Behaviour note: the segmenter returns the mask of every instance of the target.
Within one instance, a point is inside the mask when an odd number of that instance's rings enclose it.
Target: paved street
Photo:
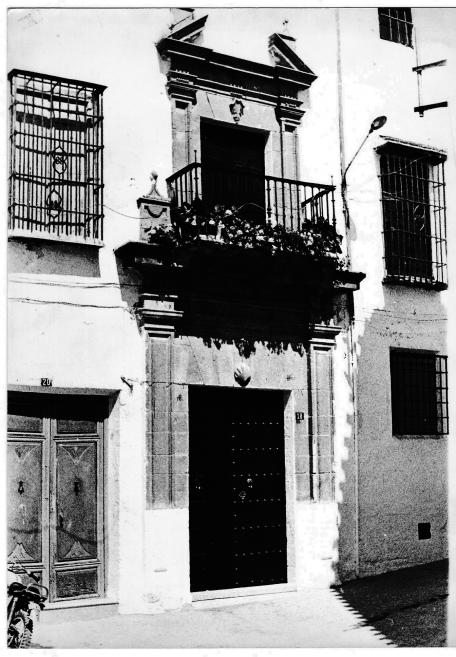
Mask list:
[[[400,647],[441,647],[446,645],[447,600],[448,588],[448,561],[440,561],[424,566],[405,569],[375,577],[366,578],[343,585],[339,591],[344,599],[366,619],[370,626],[381,632]]]
[[[40,648],[253,648],[351,647],[444,646],[446,633],[447,562],[439,562],[426,567],[412,568],[385,575],[352,582],[334,590],[312,589],[302,593],[288,593],[239,599],[233,602],[221,601],[199,602],[182,610],[158,615],[113,615],[95,619],[86,613],[85,620],[70,621],[72,611],[60,616],[60,623],[45,619],[36,631],[33,647]]]

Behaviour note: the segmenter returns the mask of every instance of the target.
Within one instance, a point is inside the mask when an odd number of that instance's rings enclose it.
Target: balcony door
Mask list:
[[[265,169],[264,161],[265,141],[265,133],[213,122],[201,122],[201,148],[203,199],[207,210],[219,204],[241,208],[241,213],[248,218],[252,218],[258,221],[264,220],[265,214],[265,185],[264,181]]]
[[[41,582],[50,589],[50,601],[103,596],[103,421],[106,416],[105,402],[87,396],[28,395],[13,395],[8,404],[8,562],[22,562],[31,571],[39,574]]]

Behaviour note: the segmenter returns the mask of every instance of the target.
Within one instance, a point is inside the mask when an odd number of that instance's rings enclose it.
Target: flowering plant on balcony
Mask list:
[[[159,227],[150,232],[149,242],[162,246],[171,258],[180,247],[199,242],[211,241],[221,246],[251,249],[272,255],[292,254],[330,263],[338,269],[343,268],[344,263],[341,257],[341,237],[330,222],[321,217],[301,222],[298,230],[292,230],[269,220],[259,219],[258,211],[253,208],[227,208],[221,205],[215,207],[208,213],[197,203],[190,205],[185,203],[181,206],[173,209],[171,225]]]

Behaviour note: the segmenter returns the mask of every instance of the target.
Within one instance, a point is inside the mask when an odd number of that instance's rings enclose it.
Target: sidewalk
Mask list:
[[[388,647],[388,642],[372,629],[361,625],[361,617],[349,609],[339,598],[335,591],[318,589],[299,593],[285,593],[272,596],[255,596],[255,601],[238,598],[235,603],[226,601],[198,603],[182,610],[156,615],[117,615],[99,619],[53,624],[43,623],[37,628],[32,647],[52,648],[273,648],[322,647]]]
[[[97,619],[70,621],[71,609],[63,622],[43,622],[37,628],[32,647],[46,648],[280,648],[347,647],[351,648],[390,647],[401,645],[445,645],[447,572],[445,561],[422,567],[409,569],[348,583],[337,589],[311,589],[298,593],[291,593],[195,603],[181,610],[157,615],[114,615]]]

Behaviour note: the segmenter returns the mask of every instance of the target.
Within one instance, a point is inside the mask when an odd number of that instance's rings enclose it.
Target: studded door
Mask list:
[[[282,392],[232,389],[198,388],[190,389],[190,574],[192,592],[283,583],[287,581],[287,559],[283,409],[284,401]]]
[[[103,420],[106,415],[104,402],[88,397],[41,395],[13,395],[9,401],[8,420],[8,560],[25,562],[29,568],[40,574],[42,583],[50,587],[50,601],[101,596],[104,590],[103,573]]]

